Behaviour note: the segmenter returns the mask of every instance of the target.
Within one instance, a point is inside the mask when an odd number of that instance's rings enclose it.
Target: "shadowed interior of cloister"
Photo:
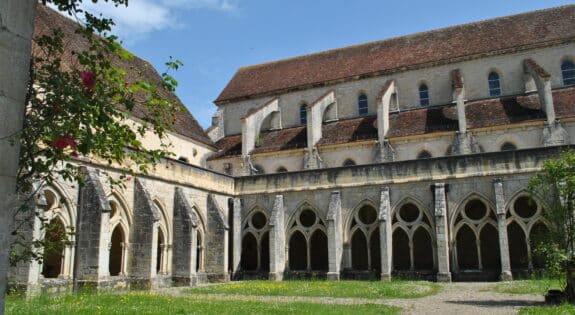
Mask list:
[[[472,194],[461,203],[451,218],[449,260],[453,281],[498,281],[502,272],[500,237],[501,223],[492,204],[480,195]],[[392,221],[391,262],[393,277],[436,281],[438,269],[437,246],[435,220],[432,210],[425,207],[415,199],[407,198],[395,206],[391,216]],[[299,279],[308,278],[325,279],[329,269],[328,252],[329,242],[325,221],[313,207],[302,207],[292,215],[286,227],[286,255],[285,278]],[[535,254],[536,244],[548,230],[548,223],[544,218],[542,204],[524,192],[516,195],[508,204],[503,217],[509,252],[509,264],[514,278],[523,278],[541,271],[544,265],[543,259]],[[372,203],[363,203],[351,211],[345,224],[341,275],[342,279],[376,280],[381,278],[382,266],[380,222],[377,208]],[[242,223],[242,248],[240,268],[236,279],[267,279],[270,268],[270,236],[269,217],[265,209],[257,208],[250,212]]]

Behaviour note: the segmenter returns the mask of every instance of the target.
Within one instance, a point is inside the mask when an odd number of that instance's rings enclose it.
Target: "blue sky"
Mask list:
[[[239,67],[305,54],[465,23],[573,3],[572,1],[554,0],[460,0],[456,1],[440,0],[432,1],[410,0],[395,1],[339,0],[291,0],[287,1],[267,0],[129,0],[129,8],[116,8],[102,1],[98,5],[86,4],[87,9],[95,9],[115,19],[117,25],[116,30],[127,49],[151,63],[161,72],[165,70],[164,62],[172,55],[184,63],[184,67],[174,75],[179,82],[177,94],[204,128],[208,127],[216,107],[213,102]]]

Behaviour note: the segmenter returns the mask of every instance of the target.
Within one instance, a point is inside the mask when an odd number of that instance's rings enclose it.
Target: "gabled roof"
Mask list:
[[[575,40],[575,5],[565,6],[483,21],[353,46],[272,62],[240,68],[214,102],[221,105],[232,101],[268,95],[275,95],[284,92],[324,85],[351,79],[367,77],[472,58],[480,56],[504,53],[539,47],[555,43]]]
[[[162,88],[162,79],[152,65],[148,62],[136,56],[128,60],[111,59],[113,63],[127,72],[127,81],[133,81],[143,79],[151,82],[157,86],[161,96],[172,100],[179,108],[176,114],[176,119],[173,126],[173,131],[183,136],[197,141],[210,146],[214,146],[213,141],[209,138],[196,120],[176,95]],[[75,66],[72,51],[82,51],[88,49],[88,44],[81,35],[74,33],[79,26],[76,22],[43,5],[39,4],[36,12],[34,36],[48,35],[53,30],[60,28],[65,35],[64,42],[64,55],[62,58],[63,68],[70,69]],[[129,113],[137,118],[144,118],[146,114],[144,105],[142,105],[143,99],[136,99],[137,102],[134,110]],[[33,45],[33,54],[39,54],[37,45]]]
[[[467,123],[469,130],[504,125],[510,125],[534,121],[545,121],[545,114],[541,108],[538,93],[527,95],[519,95],[500,98],[494,98],[469,102],[465,106]],[[458,130],[457,111],[456,106],[451,104],[437,106],[390,113],[390,127],[387,137],[391,139],[395,138],[428,134],[439,132],[453,132]],[[324,123],[322,127],[322,138],[318,143],[319,147],[323,146],[369,140],[378,140],[376,116],[368,116]],[[306,147],[306,127],[300,126],[278,130],[261,132],[262,145],[255,149],[252,153],[272,152]],[[561,119],[575,117],[575,86],[566,88],[557,89],[552,92],[557,117]],[[228,156],[241,155],[242,143],[241,135],[226,136],[215,144],[221,151],[209,159],[216,159]]]

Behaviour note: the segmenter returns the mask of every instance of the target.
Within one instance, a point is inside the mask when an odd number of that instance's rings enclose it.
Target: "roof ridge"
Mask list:
[[[568,4],[570,5],[565,5],[523,12],[510,15],[505,15],[486,19],[447,26],[435,29],[431,29],[408,34],[400,35],[388,38],[363,43],[353,44],[352,45],[325,50],[307,53],[300,55],[249,65],[239,67],[237,72],[245,70],[258,68],[273,64],[284,63],[295,60],[304,59],[314,56],[319,56],[327,54],[331,54],[336,52],[353,49],[405,39],[408,39],[425,35],[444,32],[461,28],[507,19],[516,18],[520,16],[525,16],[538,14],[545,12],[553,11],[575,6],[575,4]]]
[[[514,14],[460,24],[364,43],[306,54],[253,65],[240,67],[214,101],[219,106],[235,101],[264,96],[274,96],[278,93],[295,91],[304,88],[326,86],[350,80],[361,79],[377,75],[439,65],[477,57],[507,54],[529,49],[542,48],[557,43],[573,42],[575,38],[575,4],[567,5]]]

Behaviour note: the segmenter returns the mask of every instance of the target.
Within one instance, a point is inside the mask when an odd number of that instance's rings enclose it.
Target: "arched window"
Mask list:
[[[417,156],[418,159],[431,158],[432,156],[432,155],[429,151],[425,150],[422,150]]]
[[[572,61],[566,60],[561,65],[561,71],[564,85],[574,85],[575,83],[575,65]]]
[[[430,104],[429,91],[428,86],[425,84],[421,84],[419,87],[419,92],[420,106],[427,106]]]
[[[287,172],[287,169],[285,167],[281,166],[277,168],[276,173],[282,173]]]
[[[109,270],[110,276],[117,276],[123,274],[123,269],[125,257],[124,253],[125,239],[125,234],[120,224],[118,224],[113,230],[110,243]]]
[[[517,149],[516,145],[510,142],[506,142],[504,143],[503,143],[500,150],[502,151],[506,151],[515,150]]]
[[[300,106],[300,123],[304,125],[307,123],[307,103],[306,105],[305,103]]]
[[[165,249],[166,247],[164,234],[160,227],[157,228],[158,237],[156,247],[157,252],[156,261],[156,273],[159,274],[165,273],[166,270],[165,270],[164,266],[166,258],[164,254],[165,254]]]
[[[356,165],[356,162],[354,160],[350,159],[346,159],[344,162],[343,166],[352,166]]]
[[[501,89],[500,78],[498,73],[493,71],[489,73],[488,78],[489,92],[490,96],[500,96],[501,94]]]
[[[67,237],[67,235],[64,223],[58,218],[54,218],[45,226],[45,236],[44,240],[47,245],[44,249],[43,258],[42,275],[46,278],[56,278],[62,275],[65,245]]]
[[[366,95],[364,94],[360,94],[358,98],[358,112],[360,116],[363,116],[368,114],[368,100]]]

